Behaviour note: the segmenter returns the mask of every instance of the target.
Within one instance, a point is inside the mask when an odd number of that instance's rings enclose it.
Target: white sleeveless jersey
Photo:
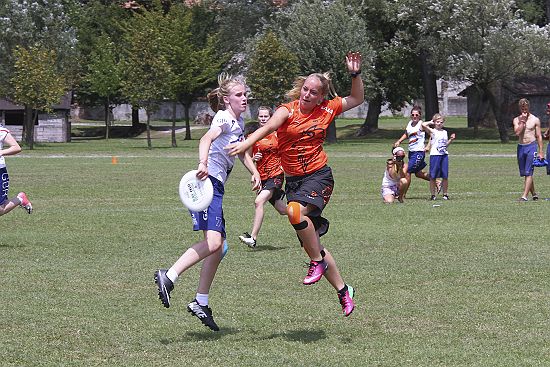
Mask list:
[[[214,117],[210,128],[218,127],[223,131],[211,144],[208,156],[208,173],[223,183],[225,183],[229,174],[233,167],[235,160],[235,156],[230,156],[224,148],[229,144],[239,142],[244,140],[244,120],[241,116],[237,121],[227,110],[219,110]]]
[[[421,131],[422,123],[421,119],[415,126],[412,126],[412,120],[410,120],[406,128],[406,132],[408,139],[409,146],[408,148],[409,152],[423,151],[425,147],[425,133],[422,129]]]
[[[431,143],[430,155],[448,155],[447,147],[448,143],[448,134],[446,130],[434,130],[434,133],[432,133],[431,138],[430,145]]]
[[[390,175],[388,171],[388,169],[387,168],[384,172],[384,175],[382,181],[382,187],[391,188],[397,186],[399,181],[399,178],[393,179]]]
[[[9,130],[4,127],[1,124],[0,127],[0,150],[3,149],[3,144],[6,137],[9,133]],[[0,168],[2,168],[6,167],[5,162],[5,158],[2,156],[0,156]]]

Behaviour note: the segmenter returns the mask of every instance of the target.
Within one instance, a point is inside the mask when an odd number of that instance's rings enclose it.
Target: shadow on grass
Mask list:
[[[257,245],[257,247],[251,250],[253,251],[251,252],[268,251],[278,251],[287,249],[290,247],[281,247],[269,245]]]
[[[301,329],[303,330],[298,330],[272,334],[266,337],[267,340],[271,339],[282,338],[292,342],[311,343],[316,342],[323,339],[326,339],[326,335],[325,331],[321,330],[313,329]]]

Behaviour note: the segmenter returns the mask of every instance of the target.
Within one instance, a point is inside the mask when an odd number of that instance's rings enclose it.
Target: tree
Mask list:
[[[342,0],[328,1],[314,0],[310,2],[298,2],[283,13],[278,21],[278,31],[284,44],[291,52],[297,56],[300,63],[300,71],[305,75],[315,72],[331,71],[333,75],[333,81],[336,91],[349,91],[351,87],[351,79],[344,65],[344,57],[348,51],[359,51],[363,56],[363,67],[361,77],[370,85],[373,77],[372,69],[374,53],[371,47],[366,23],[356,13],[353,8],[348,8]],[[333,123],[328,131],[327,142],[336,142],[335,128]]]
[[[186,141],[191,139],[189,111],[193,101],[198,97],[206,95],[206,88],[215,82],[224,62],[227,58],[218,52],[218,39],[216,34],[210,33],[206,30],[197,35],[195,31],[209,21],[213,22],[214,18],[207,9],[200,5],[189,8],[182,5],[174,5],[166,15],[167,27],[162,35],[167,48],[167,60],[173,72],[173,77],[170,83],[172,94],[184,107],[184,112],[186,127]],[[172,129],[172,146],[176,146],[175,137],[175,120]]]
[[[54,104],[58,103],[67,89],[67,84],[62,74],[57,70],[56,61],[56,52],[53,50],[48,50],[38,47],[31,47],[27,49],[21,46],[17,46],[14,52],[15,63],[14,64],[14,73],[10,83],[13,87],[12,97],[14,102],[25,106],[25,121],[23,127],[23,140],[29,147],[29,149],[33,149],[34,139],[34,124],[39,110],[50,112]]]
[[[430,11],[417,22],[421,32],[425,32],[427,28],[436,28],[438,42],[426,42],[431,52],[433,62],[443,75],[453,79],[469,81],[486,95],[496,120],[501,142],[509,141],[507,130],[509,123],[503,113],[507,107],[503,105],[501,92],[503,83],[519,76],[542,74],[549,74],[550,68],[550,26],[542,27],[528,23],[518,17],[517,13],[513,11],[513,1],[507,0],[441,0],[436,2],[430,1]]]
[[[164,42],[163,33],[168,29],[163,13],[157,10],[153,10],[134,15],[132,20],[126,23],[124,38],[126,46],[123,64],[124,76],[122,84],[122,92],[128,99],[132,105],[142,107],[146,110],[147,118],[146,127],[148,149],[152,148],[150,129],[150,116],[158,107],[158,102],[171,93],[171,80],[176,77],[172,72],[168,60],[166,46]]]
[[[258,39],[256,46],[250,60],[250,67],[248,71],[247,80],[252,92],[253,98],[262,104],[271,106],[279,104],[283,101],[285,93],[292,87],[292,83],[295,77],[299,72],[298,58],[286,48],[272,31],[268,31]]]
[[[89,90],[97,94],[103,101],[105,116],[105,137],[109,140],[110,130],[110,115],[114,106],[112,103],[116,100],[119,95],[122,84],[122,70],[114,44],[107,35],[104,34],[97,39],[96,46],[91,53],[88,67],[88,71],[84,78]]]

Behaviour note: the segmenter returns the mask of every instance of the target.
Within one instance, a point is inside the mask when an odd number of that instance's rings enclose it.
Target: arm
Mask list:
[[[208,166],[207,168],[208,160],[208,155],[210,148],[211,143],[220,135],[222,131],[220,127],[216,126],[211,128],[201,137],[199,145],[199,160],[197,177],[202,180],[205,180],[208,176]]]
[[[240,160],[251,174],[252,175],[251,180],[252,186],[253,184],[252,190],[256,190],[260,189],[261,185],[261,182],[260,175],[252,159],[250,152],[252,150],[248,149],[245,153],[241,154],[238,155]]]
[[[523,116],[526,114],[522,114],[521,116],[514,118],[513,122],[514,130],[515,135],[518,136],[522,135],[525,129],[527,116]]]
[[[535,136],[537,141],[538,147],[538,155],[540,159],[543,159],[544,157],[543,144],[541,130],[541,126],[540,119],[537,118],[535,122]]]
[[[4,156],[15,155],[21,152],[22,149],[15,139],[11,134],[12,133],[8,133],[3,141],[10,146],[6,149],[4,149],[0,150],[0,156]]]
[[[403,140],[407,139],[407,136],[406,131],[393,145],[394,148],[399,146]]]
[[[454,141],[456,137],[456,134],[454,133],[452,133],[449,138],[447,144],[447,146],[451,144],[453,140]]]
[[[271,118],[267,121],[265,125],[261,127],[247,137],[244,141],[227,145],[225,148],[231,156],[242,154],[252,147],[254,143],[255,143],[272,132],[276,130],[285,122],[288,117],[289,111],[284,107],[279,107],[275,112]]]
[[[342,112],[344,112],[358,106],[363,103],[364,99],[364,88],[363,81],[359,75],[352,76],[352,83],[350,95],[342,99]],[[360,53],[356,52],[349,52],[346,56],[346,64],[349,74],[358,74],[361,70],[361,65],[362,57]]]
[[[422,122],[422,128],[426,131],[431,135],[436,130],[430,126],[433,124],[433,121],[429,120],[431,121],[426,121]]]

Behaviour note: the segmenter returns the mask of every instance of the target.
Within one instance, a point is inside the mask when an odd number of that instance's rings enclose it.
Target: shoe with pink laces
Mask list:
[[[304,279],[303,284],[306,285],[311,285],[319,281],[323,275],[326,271],[328,266],[324,260],[318,261],[313,261],[313,260],[309,263],[309,267],[307,275]]]
[[[347,287],[346,291],[342,293],[338,292],[338,296],[342,309],[344,316],[349,316],[353,311],[355,307],[354,300],[353,302],[354,293],[354,289],[351,285],[346,285]]]
[[[20,192],[17,196],[17,197],[20,201],[20,206],[27,211],[28,214],[31,214],[33,210],[32,205],[27,196],[24,192]]]

